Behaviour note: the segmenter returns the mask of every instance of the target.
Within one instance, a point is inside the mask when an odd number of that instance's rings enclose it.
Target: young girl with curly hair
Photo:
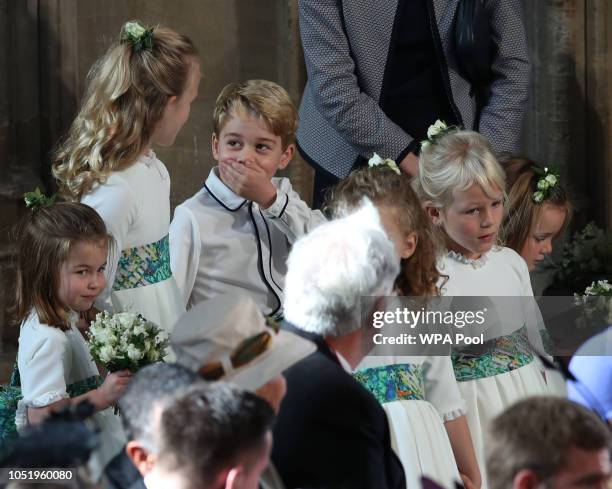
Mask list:
[[[408,486],[420,484],[418,475],[423,474],[433,478],[446,487],[450,487],[461,478],[468,488],[479,487],[481,478],[465,416],[465,404],[460,395],[449,356],[391,356],[375,349],[359,366],[355,376],[379,401],[387,414],[391,429],[393,446],[405,469]],[[384,227],[395,246],[401,269],[395,283],[396,293],[400,296],[411,296],[419,305],[439,295],[438,282],[443,279],[437,269],[436,264],[440,249],[428,219],[411,187],[409,177],[384,164],[355,171],[333,189],[328,206],[334,216],[340,216],[351,212],[360,206],[364,198],[371,200],[378,210]],[[406,305],[399,297],[389,299],[387,305]]]
[[[165,166],[156,156],[151,147],[156,145],[164,147],[172,145],[179,131],[188,119],[191,104],[197,95],[200,78],[200,71],[196,48],[188,37],[161,26],[147,28],[138,22],[128,22],[123,26],[120,37],[92,67],[88,76],[88,87],[80,110],[67,135],[56,151],[53,171],[61,193],[66,199],[86,203],[98,211],[116,242],[116,252],[109,256],[107,271],[107,287],[102,298],[109,300],[116,311],[131,308],[169,332],[184,309],[170,266],[168,233],[170,217],[170,178]]]

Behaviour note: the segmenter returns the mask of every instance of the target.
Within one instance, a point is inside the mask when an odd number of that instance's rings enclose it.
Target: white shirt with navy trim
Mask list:
[[[217,168],[213,168],[201,190],[176,208],[170,227],[170,246],[171,266],[187,309],[201,301],[221,294],[246,293],[252,297],[264,314],[276,314],[282,311],[284,278],[286,273],[286,262],[292,242],[327,220],[319,210],[311,210],[293,189],[288,178],[273,178],[272,183],[278,191],[275,202],[266,209],[235,194],[219,177]]]

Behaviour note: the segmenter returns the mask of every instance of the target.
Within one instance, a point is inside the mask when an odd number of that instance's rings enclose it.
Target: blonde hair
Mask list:
[[[486,138],[476,132],[463,130],[455,130],[447,133],[439,138],[421,152],[419,164],[419,174],[413,184],[416,191],[422,202],[441,209],[447,208],[453,202],[453,191],[465,191],[474,184],[478,184],[490,198],[496,197],[495,186],[504,191],[505,187],[505,173],[493,154]]]
[[[341,217],[360,207],[363,202],[363,197],[367,197],[377,206],[386,206],[390,209],[403,235],[415,232],[418,238],[416,250],[411,257],[401,260],[400,273],[395,281],[395,286],[401,295],[422,296],[432,296],[439,295],[437,284],[441,275],[435,265],[440,248],[433,232],[431,224],[410,184],[410,178],[404,173],[397,175],[392,169],[384,167],[362,168],[354,171],[344,180],[331,190],[327,207],[333,217]]]
[[[297,110],[286,90],[274,82],[263,80],[248,80],[241,83],[231,83],[225,86],[217,98],[213,114],[213,130],[217,138],[230,117],[244,115],[254,116],[262,120],[273,134],[281,138],[283,149],[287,148],[295,139],[295,133],[297,129],[298,117]]]
[[[533,195],[537,190],[537,184],[543,173],[543,168],[531,159],[520,157],[515,157],[507,160],[502,163],[507,175],[509,189],[508,194],[508,205],[503,224],[504,240],[507,246],[520,253],[526,241],[540,217],[544,204],[549,204],[566,209],[566,218],[562,228],[558,234],[562,233],[566,228],[572,215],[572,207],[566,191],[560,182],[550,188],[547,198],[539,204],[533,201]]]
[[[62,265],[68,258],[72,246],[78,242],[102,243],[108,249],[114,240],[108,233],[103,220],[95,210],[84,204],[72,202],[59,202],[30,212],[21,223],[17,231],[17,271],[14,302],[10,312],[15,323],[23,322],[33,309],[37,312],[40,322],[61,329],[68,328],[66,316],[66,305],[61,303],[58,294],[60,283],[60,270]]]
[[[58,182],[60,192],[67,200],[78,200],[92,189],[95,182],[102,183],[111,172],[126,168],[134,162],[149,142],[158,123],[162,119],[169,97],[180,96],[185,90],[197,51],[191,39],[168,28],[158,26],[152,29],[152,47],[139,49],[126,40],[117,40],[102,57],[95,62],[88,75],[88,85],[80,110],[67,135],[54,153],[53,174]]]

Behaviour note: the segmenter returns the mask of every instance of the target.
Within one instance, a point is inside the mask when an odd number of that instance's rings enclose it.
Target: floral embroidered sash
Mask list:
[[[172,276],[170,265],[169,240],[169,236],[167,235],[156,242],[137,247],[130,248],[122,251],[119,261],[115,279],[113,286],[114,291],[136,288],[157,283],[167,279]]]
[[[381,404],[398,400],[424,400],[424,379],[422,366],[413,364],[393,364],[361,370],[353,374],[354,378],[362,384],[366,389],[370,391]]]
[[[488,341],[482,346],[482,353],[473,353],[463,350],[453,349],[451,356],[456,379],[459,382],[489,377],[508,372],[527,365],[533,361],[533,354],[529,343],[526,326],[523,327],[511,334]]]

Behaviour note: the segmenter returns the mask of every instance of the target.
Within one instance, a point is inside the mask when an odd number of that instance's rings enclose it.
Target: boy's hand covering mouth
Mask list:
[[[276,199],[276,188],[272,185],[271,180],[262,168],[257,163],[252,161],[240,162],[233,158],[219,162],[219,170],[222,181],[233,191],[238,195],[248,200],[255,202],[265,209],[272,205]]]

